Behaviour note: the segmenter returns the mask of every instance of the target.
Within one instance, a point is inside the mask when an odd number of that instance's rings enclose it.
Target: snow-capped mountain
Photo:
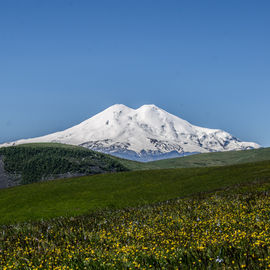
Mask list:
[[[258,144],[251,142],[243,142],[224,131],[217,129],[212,129],[204,128],[193,125],[188,122],[161,109],[154,105],[144,105],[137,109],[133,109],[121,104],[116,104],[75,126],[65,130],[48,135],[36,138],[19,140],[14,142],[4,144],[0,146],[5,146],[36,142],[56,142],[75,145],[80,145],[87,148],[129,159],[144,161],[181,156],[194,153],[198,153],[218,151],[243,150],[255,148],[260,148]]]

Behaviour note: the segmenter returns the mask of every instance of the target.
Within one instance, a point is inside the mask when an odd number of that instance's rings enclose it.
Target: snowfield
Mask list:
[[[44,136],[30,139],[24,139],[0,145],[0,146],[6,146],[37,142],[55,142],[75,145],[79,145],[102,152],[125,158],[142,161],[155,160],[164,158],[181,156],[194,153],[200,153],[218,151],[245,150],[261,147],[257,144],[252,142],[243,142],[224,131],[217,129],[212,129],[204,128],[193,125],[188,122],[161,109],[154,105],[144,105],[137,109],[133,109],[121,104],[116,104],[77,125],[65,130]]]

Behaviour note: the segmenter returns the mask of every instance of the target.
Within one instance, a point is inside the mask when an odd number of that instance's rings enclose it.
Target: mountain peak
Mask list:
[[[111,106],[104,110],[115,110],[115,111],[119,110],[123,110],[128,109],[126,110],[131,110],[131,108],[123,104],[115,104]]]
[[[147,104],[135,109],[130,108],[122,104],[115,104],[83,122],[66,130],[33,139],[21,140],[4,145],[9,145],[36,142],[56,142],[68,144],[79,145],[102,152],[126,158],[135,159],[142,161],[160,159],[160,158],[173,157],[194,153],[198,153],[219,151],[242,150],[261,147],[258,144],[250,142],[242,142],[226,132],[221,130],[211,129],[195,126],[184,120],[176,116],[169,113],[153,104]]]
[[[123,104],[116,104],[112,105],[105,110],[121,110],[123,109],[134,110],[134,109],[127,106]],[[136,109],[135,110],[151,109],[156,110],[163,110],[154,104],[145,104]]]
[[[136,110],[145,109],[157,109],[161,110],[159,107],[154,104],[147,104],[143,105]]]

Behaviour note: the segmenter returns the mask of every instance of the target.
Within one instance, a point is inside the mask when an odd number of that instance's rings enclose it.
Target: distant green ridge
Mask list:
[[[45,179],[49,179],[83,175],[87,175],[110,172],[127,171],[128,169],[118,161],[112,158],[108,155],[93,151],[82,147],[52,143],[35,143],[31,144],[27,144],[16,146],[6,147],[0,148],[0,154],[3,158],[5,171],[12,175],[16,175],[20,184],[26,184],[40,181]]]
[[[237,151],[217,152],[197,154],[178,158],[168,159],[151,162],[146,163],[144,166],[148,168],[154,169],[173,168],[203,167],[216,166],[223,166],[237,164],[241,164],[251,162],[255,162],[259,161],[270,160],[270,148],[262,148],[258,149],[247,150]],[[131,169],[136,169],[133,164],[126,164]]]

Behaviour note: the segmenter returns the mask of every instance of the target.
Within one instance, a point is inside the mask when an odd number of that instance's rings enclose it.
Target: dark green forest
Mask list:
[[[43,143],[45,144],[34,144],[15,146],[0,148],[0,156],[2,156],[4,161],[4,167],[5,171],[13,175],[17,175],[20,180],[20,184],[26,184],[48,179],[57,176],[61,177],[61,175],[70,174],[69,176],[73,176],[90,175],[94,174],[111,172],[128,171],[126,167],[116,160],[107,155],[79,147],[75,147],[66,145]]]

